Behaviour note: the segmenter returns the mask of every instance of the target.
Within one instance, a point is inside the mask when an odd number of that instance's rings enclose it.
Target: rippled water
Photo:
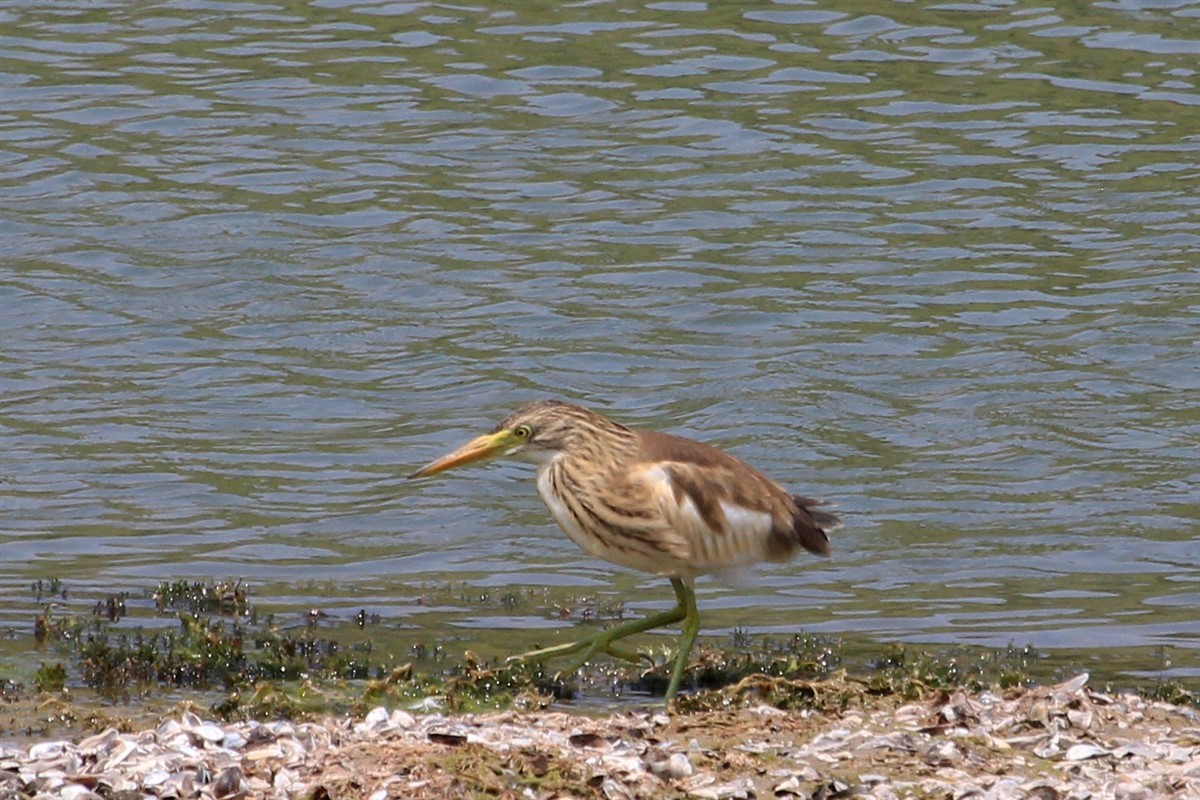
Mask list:
[[[416,485],[401,476],[534,397],[577,399],[633,425],[664,428],[725,446],[798,491],[835,500],[846,517],[832,560],[765,567],[746,585],[700,582],[707,634],[809,631],[864,641],[1035,646],[1053,658],[1106,664],[1126,673],[1200,680],[1200,212],[1200,6],[1177,1],[1074,4],[1069,16],[1030,2],[941,4],[620,2],[581,4],[199,2],[6,3],[0,142],[2,209],[3,510],[0,591],[8,668],[24,659],[37,578],[62,577],[81,611],[114,587],[137,592],[170,578],[246,577],[263,605],[298,619],[315,603],[345,625],[360,607],[380,614],[401,648],[408,637],[436,637],[452,647],[504,653],[516,638],[556,641],[570,635],[550,605],[584,592],[626,602],[631,614],[668,605],[666,585],[584,557],[549,521],[524,465],[495,465]],[[466,597],[506,587],[550,586],[550,602],[516,609],[417,599],[461,582]]]

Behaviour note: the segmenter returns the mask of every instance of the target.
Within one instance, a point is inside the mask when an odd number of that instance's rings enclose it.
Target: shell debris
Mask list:
[[[616,798],[816,798],[847,792],[858,798],[937,797],[1174,799],[1200,798],[1200,718],[1194,708],[1089,689],[1084,675],[1057,686],[996,692],[939,694],[917,702],[875,697],[834,710],[778,710],[744,697],[722,710],[665,715],[658,711],[624,710],[600,719],[563,712],[526,713],[511,711],[461,715],[417,714],[377,707],[360,719],[330,718],[315,722],[216,722],[188,712],[135,734],[109,729],[76,741],[47,741],[22,746],[0,745],[0,798],[89,800],[119,795],[152,798],[408,798],[416,800],[485,795],[503,798],[545,798],[601,795]]]

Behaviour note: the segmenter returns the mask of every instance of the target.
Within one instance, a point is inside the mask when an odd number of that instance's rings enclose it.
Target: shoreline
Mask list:
[[[83,800],[135,792],[152,797],[361,799],[489,797],[730,798],[962,796],[1056,798],[1081,797],[1145,800],[1200,797],[1200,716],[1195,708],[1089,688],[1084,674],[1054,686],[1009,689],[930,691],[918,699],[864,694],[847,703],[838,683],[752,676],[725,690],[690,695],[669,714],[663,707],[628,709],[597,717],[555,709],[460,714],[418,713],[380,706],[361,717],[328,717],[313,722],[214,722],[189,711],[169,717],[153,728],[124,733],[112,728],[84,738],[0,747],[0,795],[17,798],[56,797]]]

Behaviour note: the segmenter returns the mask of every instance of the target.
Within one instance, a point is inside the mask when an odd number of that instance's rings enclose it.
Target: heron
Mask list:
[[[822,557],[831,554],[829,533],[842,525],[838,516],[822,509],[826,502],[793,494],[741,460],[710,445],[664,432],[635,430],[575,403],[549,399],[521,405],[495,428],[412,473],[414,479],[497,457],[520,456],[537,462],[537,489],[549,512],[568,537],[586,553],[621,566],[669,578],[677,600],[673,609],[617,625],[575,642],[538,649],[512,658],[531,662],[576,654],[578,668],[601,652],[634,663],[640,657],[616,645],[621,638],[679,623],[682,637],[664,698],[669,702],[677,695],[700,624],[693,583],[699,575],[725,572],[756,563],[788,561],[802,549]]]

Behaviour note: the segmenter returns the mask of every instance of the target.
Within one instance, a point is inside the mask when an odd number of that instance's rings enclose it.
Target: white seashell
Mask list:
[[[1069,748],[1064,755],[1064,760],[1069,761],[1081,761],[1109,754],[1108,750],[1089,744],[1076,744]]]
[[[1089,729],[1092,724],[1094,716],[1091,710],[1069,709],[1067,712],[1067,718],[1073,726],[1083,729]]]
[[[694,768],[689,758],[683,753],[674,753],[667,760],[665,769],[663,772],[664,776],[674,779],[679,779],[691,776],[694,772]]]
[[[296,728],[292,723],[285,720],[269,723],[265,726],[277,736],[294,736],[296,733]]]
[[[745,777],[724,784],[712,785],[690,791],[687,796],[699,800],[728,800],[732,798],[745,798],[754,797],[754,784],[752,779]]]
[[[28,751],[29,758],[35,760],[47,760],[62,755],[68,746],[68,743],[61,741],[54,741],[35,744]]]
[[[639,774],[643,771],[641,759],[633,756],[610,756],[601,757],[600,762],[607,771],[620,774],[635,775]]]
[[[283,756],[286,760],[286,765],[292,767],[297,767],[303,764],[307,760],[308,750],[299,742],[292,739],[282,739],[277,743],[280,747]]]
[[[411,704],[409,708],[417,711],[428,712],[439,710],[445,706],[445,699],[437,697],[431,696]]]
[[[127,738],[122,737],[115,742],[110,748],[108,756],[103,763],[106,770],[110,770],[123,763],[132,754],[137,750],[137,746],[134,742]]]
[[[802,786],[800,780],[795,776],[791,776],[773,787],[773,792],[776,797],[797,796],[795,797],[808,796],[808,794],[802,791]]]
[[[57,774],[52,773],[48,774],[44,774],[39,778],[41,791],[56,790],[66,785],[66,781],[64,777],[61,773]]]
[[[195,780],[191,772],[187,772],[179,775],[173,776],[169,784],[174,789],[169,791],[173,791],[174,795],[178,797],[192,797],[196,794],[195,789]],[[167,792],[163,792],[164,796]]]
[[[86,787],[79,784],[72,783],[64,786],[59,789],[59,797],[62,800],[93,800],[94,798],[98,800],[99,796]]]
[[[106,750],[118,739],[120,735],[116,729],[111,727],[106,729],[102,732],[89,737],[79,742],[78,747],[82,752],[90,752],[102,750]]]
[[[165,783],[171,777],[168,771],[160,769],[149,771],[142,779],[143,786],[153,787]]]
[[[293,771],[286,768],[282,768],[275,773],[273,780],[273,787],[279,792],[290,795],[294,787],[298,781],[298,775]]]
[[[1146,787],[1136,782],[1130,781],[1123,781],[1116,784],[1113,790],[1115,800],[1153,800],[1154,796],[1154,792]]]
[[[234,765],[224,770],[217,778],[211,787],[212,792],[218,797],[223,797],[239,793],[243,791],[244,779],[243,774],[239,766]]]
[[[986,696],[956,692],[951,701],[917,703],[867,714],[853,709],[799,737],[790,723],[814,717],[810,712],[781,712],[764,707],[736,711],[748,725],[728,742],[689,739],[691,724],[676,728],[671,718],[657,712],[623,711],[604,722],[556,712],[417,716],[401,710],[374,709],[361,719],[331,718],[318,723],[220,723],[183,713],[153,729],[128,735],[109,729],[78,742],[44,742],[16,747],[0,744],[0,798],[21,796],[34,800],[92,800],[124,793],[146,800],[233,800],[238,797],[300,798],[313,791],[309,769],[324,762],[331,780],[339,782],[363,763],[362,749],[377,744],[384,734],[405,750],[440,741],[472,743],[507,764],[506,753],[526,751],[546,754],[601,782],[594,793],[609,800],[672,794],[728,800],[753,796],[755,781],[767,781],[757,791],[791,800],[849,788],[831,775],[832,770],[855,783],[864,800],[893,800],[918,794],[999,800],[1100,797],[1110,800],[1157,800],[1171,786],[1186,794],[1200,775],[1200,720],[1194,711],[1121,694],[1102,699],[1078,677],[1057,687]],[[714,777],[708,768],[725,751],[758,754],[770,759],[751,782]],[[363,789],[377,798],[414,796],[434,791],[429,781],[392,776],[383,787],[368,783]],[[916,761],[935,765],[936,773],[919,775],[891,768]],[[1041,757],[1059,762],[1048,774]]]
[[[1053,692],[1057,695],[1073,695],[1084,687],[1087,683],[1089,679],[1089,674],[1085,672],[1065,682],[1059,684],[1053,687]]]
[[[991,798],[997,798],[997,800],[1024,800],[1028,797],[1036,797],[1036,795],[1027,795],[1021,788],[1021,781],[1014,778],[1002,778],[992,785],[989,789],[986,797]]]
[[[364,717],[364,724],[371,727],[378,727],[388,721],[389,715],[386,708],[381,706],[373,709]]]
[[[282,758],[283,754],[282,750],[277,745],[270,745],[261,747],[246,752],[244,755],[245,760],[255,762],[270,759]]]
[[[127,793],[136,792],[139,787],[135,781],[128,777],[117,777],[111,779],[111,793]]]
[[[210,722],[199,725],[193,732],[201,738],[209,742],[217,743],[223,740],[226,735],[224,730],[219,726]]]
[[[750,709],[751,713],[764,717],[787,717],[787,712],[774,707],[760,704]]]
[[[263,778],[256,776],[251,776],[245,781],[249,792],[254,796],[259,797],[266,797],[268,791],[272,788],[272,784]]]
[[[164,738],[176,736],[180,733],[186,732],[184,727],[179,721],[172,719],[167,719],[160,724],[155,731],[159,738]]]
[[[389,718],[389,722],[392,727],[407,730],[413,728],[416,724],[416,719],[410,714],[404,711],[397,709],[392,712]]]

